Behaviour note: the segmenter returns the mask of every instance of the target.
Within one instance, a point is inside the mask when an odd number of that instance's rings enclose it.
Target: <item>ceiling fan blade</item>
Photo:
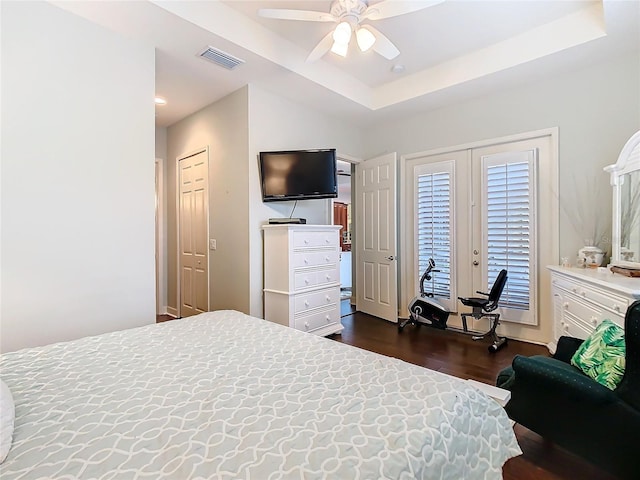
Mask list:
[[[333,29],[322,39],[310,53],[307,58],[306,62],[310,63],[314,62],[326,54],[330,50],[333,43]]]
[[[258,9],[258,15],[265,18],[269,18],[287,20],[311,21],[320,22],[332,22],[338,20],[332,15],[325,12],[300,10],[280,9]]]
[[[391,0],[384,0],[371,6],[370,6],[364,11],[361,18],[373,20],[379,20],[409,13],[433,6],[443,2],[445,0],[409,0],[405,1]]]
[[[380,31],[368,24],[367,23],[366,27],[374,36],[377,39],[371,48],[378,53],[387,59],[390,60],[398,56],[400,52],[396,46],[383,34]]]

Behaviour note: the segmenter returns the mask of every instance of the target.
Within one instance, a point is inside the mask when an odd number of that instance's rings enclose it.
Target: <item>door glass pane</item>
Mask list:
[[[443,298],[450,298],[451,265],[451,225],[452,211],[450,199],[451,195],[451,173],[446,171],[418,174],[416,178],[417,184],[416,192],[417,222],[418,282],[426,268],[430,258],[434,259],[438,272],[433,275],[429,285],[425,284],[425,292],[434,292],[434,295]]]
[[[486,217],[487,253],[487,289],[491,288],[499,272],[503,269],[508,270],[508,280],[500,301],[502,307],[524,310],[529,309],[531,239],[530,184],[530,163],[526,162],[508,162],[488,166],[486,172]]]

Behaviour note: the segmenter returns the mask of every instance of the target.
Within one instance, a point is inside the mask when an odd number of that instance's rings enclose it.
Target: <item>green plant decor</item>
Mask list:
[[[610,320],[604,319],[578,349],[571,359],[571,364],[577,367],[594,380],[610,389],[614,390],[622,379],[625,368],[625,347],[624,330]]]

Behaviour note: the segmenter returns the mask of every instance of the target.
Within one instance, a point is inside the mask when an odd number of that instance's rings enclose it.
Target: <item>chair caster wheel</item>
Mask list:
[[[403,326],[399,324],[397,328],[398,329],[398,333],[401,333],[403,330]]]

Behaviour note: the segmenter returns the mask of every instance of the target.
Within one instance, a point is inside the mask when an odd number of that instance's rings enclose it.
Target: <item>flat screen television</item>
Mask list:
[[[336,149],[319,149],[315,150],[260,152],[259,159],[262,187],[263,202],[309,199],[336,198],[338,194],[336,159]]]

